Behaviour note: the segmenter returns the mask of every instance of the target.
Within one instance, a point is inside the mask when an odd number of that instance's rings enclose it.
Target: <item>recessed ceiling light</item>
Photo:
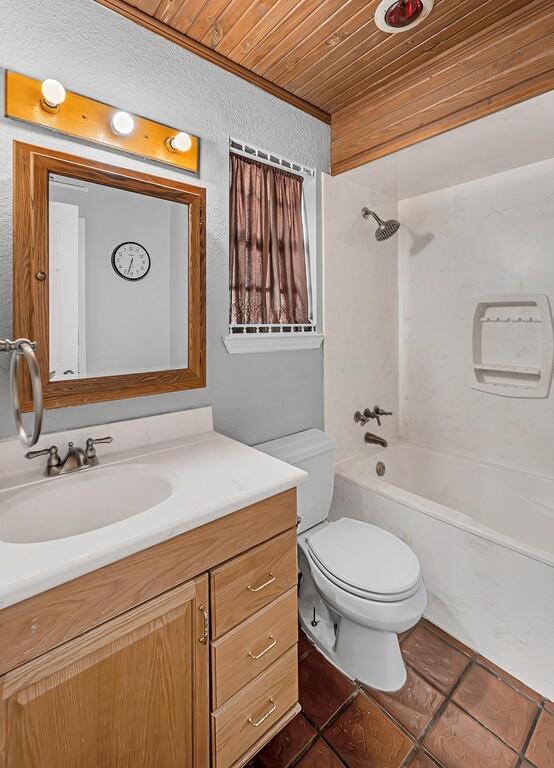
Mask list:
[[[375,22],[378,28],[391,34],[405,32],[422,22],[432,11],[434,4],[434,0],[381,0],[375,12]]]

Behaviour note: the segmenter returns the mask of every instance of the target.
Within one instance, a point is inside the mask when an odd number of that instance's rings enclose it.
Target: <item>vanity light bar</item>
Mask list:
[[[37,80],[12,71],[5,71],[5,116],[14,119],[42,126],[76,138],[94,142],[115,150],[152,160],[195,173],[199,173],[199,138],[173,127],[122,111],[118,108],[65,89],[61,83],[53,79]]]
[[[311,177],[315,176],[315,170],[304,166],[298,163],[279,157],[268,151],[257,148],[235,139],[231,138],[229,142],[230,151],[242,156],[253,157],[261,161],[293,172],[300,173]]]

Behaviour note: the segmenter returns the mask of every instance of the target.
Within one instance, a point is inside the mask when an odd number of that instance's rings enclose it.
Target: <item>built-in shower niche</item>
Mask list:
[[[473,333],[473,388],[496,395],[523,398],[544,398],[548,396],[552,377],[554,346],[554,335],[551,309],[548,297],[541,294],[513,293],[478,298],[474,314]]]

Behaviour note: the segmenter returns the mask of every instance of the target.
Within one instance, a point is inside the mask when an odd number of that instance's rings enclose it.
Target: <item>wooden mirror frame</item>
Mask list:
[[[38,342],[36,352],[43,382],[44,407],[48,409],[206,387],[205,287],[205,189],[168,179],[109,165],[89,159],[15,141],[14,146],[14,198],[13,321],[15,337],[24,337]],[[49,381],[49,242],[48,231],[49,173],[53,173],[189,205],[188,299],[188,364],[187,368],[58,381]],[[26,376],[19,381],[22,410],[32,410],[32,395],[30,382]]]

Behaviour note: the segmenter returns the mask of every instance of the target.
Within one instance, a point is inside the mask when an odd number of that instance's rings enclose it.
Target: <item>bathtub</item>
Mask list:
[[[412,443],[396,442],[386,449],[369,447],[365,454],[337,463],[331,515],[333,520],[345,516],[368,521],[394,533],[410,545],[420,560],[429,598],[426,617],[544,695],[554,699],[554,479],[479,462]],[[378,462],[384,470],[382,477],[377,474]]]

